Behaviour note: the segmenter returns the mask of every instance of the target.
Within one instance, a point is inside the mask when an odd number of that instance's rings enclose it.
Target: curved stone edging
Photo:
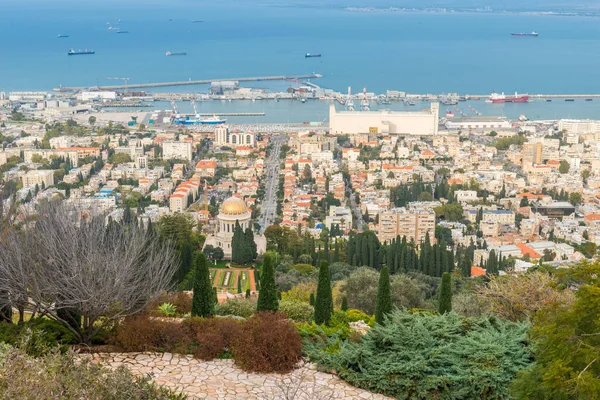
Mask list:
[[[200,399],[215,400],[219,399],[312,400],[347,399],[382,400],[390,398],[353,387],[334,375],[317,371],[314,365],[307,363],[289,374],[259,374],[247,373],[235,366],[233,360],[215,360],[207,362],[195,359],[192,356],[168,353],[100,353],[98,354],[80,354],[79,357],[86,358],[112,368],[126,365],[134,374],[151,376],[155,382],[187,395],[191,399]]]

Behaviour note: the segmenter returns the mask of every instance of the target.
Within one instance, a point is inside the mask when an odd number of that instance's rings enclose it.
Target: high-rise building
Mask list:
[[[523,145],[522,156],[522,168],[530,167],[534,165],[542,164],[542,159],[543,143],[529,143]]]
[[[389,242],[399,236],[402,237],[406,236],[407,241],[414,240],[417,244],[424,240],[426,235],[429,235],[431,243],[434,240],[436,219],[434,210],[428,208],[408,209],[400,207],[391,209],[380,214],[379,216],[378,237],[381,242]]]

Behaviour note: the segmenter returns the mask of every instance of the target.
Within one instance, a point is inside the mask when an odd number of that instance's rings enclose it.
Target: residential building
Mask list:
[[[340,229],[344,231],[352,228],[352,224],[353,218],[351,209],[347,207],[330,207],[329,211],[329,215],[325,217],[325,226],[330,230],[333,225],[339,225]]]
[[[435,212],[429,208],[416,208],[408,209],[401,207],[382,212],[379,216],[378,237],[381,242],[389,242],[399,236],[402,237],[406,236],[408,241],[413,240],[418,243],[424,240],[425,235],[429,235],[431,243],[433,242],[436,222]]]
[[[522,168],[531,167],[531,166],[540,164],[542,163],[543,143],[527,143],[523,145],[522,156]]]
[[[187,141],[169,141],[167,142],[163,142],[163,159],[167,160],[171,159],[188,160],[192,160],[192,143]]]
[[[215,128],[215,134],[214,145],[218,147],[233,147],[235,148],[239,146],[248,147],[254,147],[256,139],[255,138],[255,134],[252,132],[230,131],[228,125],[220,125]]]
[[[31,188],[37,185],[40,189],[48,187],[54,184],[54,170],[31,170],[24,174],[22,178],[23,183],[23,187],[27,188]]]

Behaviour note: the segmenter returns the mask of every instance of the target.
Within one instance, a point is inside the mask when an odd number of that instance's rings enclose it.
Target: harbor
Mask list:
[[[60,86],[54,89],[55,92],[73,92],[87,90],[112,91],[134,89],[144,89],[181,86],[204,85],[217,81],[257,82],[266,81],[278,81],[322,78],[322,75],[318,74],[306,74],[308,75],[286,76],[273,76],[251,77],[220,79],[195,80],[168,82],[144,83],[129,83],[124,85],[120,85],[80,87],[66,87]]]

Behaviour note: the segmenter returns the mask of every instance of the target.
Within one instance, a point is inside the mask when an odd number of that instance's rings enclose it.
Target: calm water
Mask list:
[[[0,14],[0,91],[48,89],[58,86],[121,84],[107,77],[128,77],[133,82],[141,82],[320,73],[326,76],[316,83],[344,92],[349,84],[357,92],[365,85],[369,91],[381,93],[388,89],[420,93],[452,92],[486,94],[492,91],[543,93],[600,93],[600,19],[533,16],[466,14],[373,14],[350,13],[339,9],[286,8],[238,5],[234,7],[197,2],[167,1],[134,6],[128,1],[58,3],[51,6],[14,0],[1,0],[3,4]],[[482,103],[472,106],[485,114],[517,116],[523,111],[532,117],[600,117],[600,100],[585,104],[581,101],[567,105],[556,101],[546,104],[531,103],[512,110],[509,106],[491,109]],[[71,48],[96,50],[96,55],[68,57],[66,53]],[[539,38],[510,38],[510,32],[529,32],[533,30],[540,32]],[[320,101],[316,116],[301,119],[315,120],[327,115],[327,104]],[[119,35],[108,29],[107,22],[131,33]],[[184,57],[165,57],[165,51],[189,53]],[[322,53],[322,58],[304,59],[305,52]],[[175,90],[205,91],[206,87],[184,87]],[[268,107],[257,102],[243,111],[254,111],[254,107]],[[281,83],[271,88],[283,90],[287,84]],[[57,34],[68,34],[71,38],[57,39]],[[192,24],[193,19],[205,22]]]

